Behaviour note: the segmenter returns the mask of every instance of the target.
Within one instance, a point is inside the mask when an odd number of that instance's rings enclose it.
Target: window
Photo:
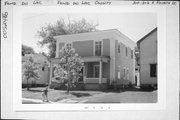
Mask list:
[[[128,54],[128,50],[126,46],[126,57]]]
[[[120,66],[118,66],[118,70],[119,68],[118,73],[118,79],[122,78],[121,77],[120,72],[120,69],[121,71]]]
[[[95,56],[101,56],[102,50],[102,42],[100,41],[96,41],[95,44]]]
[[[150,77],[157,77],[157,64],[150,64]]]
[[[68,43],[66,44],[67,48],[71,49],[72,47],[72,43]]]
[[[133,60],[133,50],[131,50],[131,57]]]
[[[127,74],[126,72],[127,80],[129,80],[129,69],[127,67]]]
[[[123,71],[124,69],[124,81],[126,78],[126,68],[124,66]]]
[[[97,78],[99,77],[99,65],[94,65],[94,77]]]
[[[120,53],[120,44],[118,44],[118,53]]]

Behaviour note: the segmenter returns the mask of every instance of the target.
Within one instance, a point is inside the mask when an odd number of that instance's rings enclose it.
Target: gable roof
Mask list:
[[[138,41],[136,42],[139,43],[142,41],[154,32],[157,31],[157,27],[155,28],[143,37]]]

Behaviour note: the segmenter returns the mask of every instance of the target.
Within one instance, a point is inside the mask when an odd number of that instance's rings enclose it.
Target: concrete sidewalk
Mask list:
[[[22,98],[22,103],[25,104],[41,104],[54,103],[50,101],[48,102],[43,102],[42,100],[36,99]]]
[[[52,104],[65,103],[84,103],[88,101],[89,100],[85,100],[73,99],[65,99],[55,102],[50,101],[48,102],[43,102],[42,100],[36,99],[22,98],[22,103],[25,104]]]

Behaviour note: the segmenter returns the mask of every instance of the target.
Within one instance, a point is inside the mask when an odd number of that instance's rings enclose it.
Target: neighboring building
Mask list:
[[[49,79],[50,71],[49,67],[50,63],[47,58],[47,57],[41,54],[32,54],[33,56],[33,60],[34,58],[35,63],[39,64],[41,67],[39,70],[39,72],[40,78],[38,80],[32,79],[31,78],[28,82],[30,84],[34,84],[38,85],[36,84],[44,85],[49,83]],[[22,63],[26,61],[27,60],[27,56],[25,55],[26,56],[22,56]],[[24,79],[22,80],[22,84],[27,84],[27,81],[28,80]]]
[[[51,66],[50,79],[51,83],[56,81],[53,77],[53,64],[57,64],[59,60],[60,54],[60,49],[66,44],[68,44],[74,48],[76,52],[77,53],[81,56],[84,61],[84,68],[82,69],[82,73],[83,75],[79,80],[80,83],[83,83],[85,89],[106,89],[108,85],[114,85],[114,84],[118,86],[130,84],[134,84],[135,82],[135,60],[134,51],[136,44],[122,33],[115,29],[111,29],[113,30],[107,30],[92,32],[76,34],[68,35],[63,35],[54,37],[56,40],[56,58],[52,59],[51,60]]]
[[[140,58],[139,55],[139,51],[137,47],[135,49],[135,86],[138,87],[140,86],[140,71],[139,58]]]
[[[137,45],[139,49],[139,60],[138,62],[140,66],[140,85],[142,86],[157,85],[157,28],[155,28],[141,39],[137,42]]]

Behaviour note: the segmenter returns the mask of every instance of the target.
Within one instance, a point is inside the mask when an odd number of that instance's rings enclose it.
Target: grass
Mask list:
[[[151,91],[133,90],[131,89],[123,91],[70,91],[69,95],[65,90],[59,90],[49,89],[48,96],[49,101],[56,102],[60,101],[64,99],[79,100],[88,100],[85,102],[90,103],[156,103],[157,101],[157,91]],[[22,97],[25,98],[42,100],[42,92],[44,88],[42,87],[38,87],[40,88],[30,88],[30,91],[25,90],[27,89],[22,89]]]
[[[99,94],[99,92],[91,91],[93,92],[81,91],[70,91],[69,95],[66,91],[62,90],[59,90],[49,89],[48,96],[49,101],[55,102],[59,101],[63,99],[73,99],[86,97],[96,95],[94,94]],[[23,98],[36,99],[42,100],[42,95],[44,87],[40,87],[36,88],[30,88],[30,89],[28,92],[26,89],[22,89],[22,96]]]

